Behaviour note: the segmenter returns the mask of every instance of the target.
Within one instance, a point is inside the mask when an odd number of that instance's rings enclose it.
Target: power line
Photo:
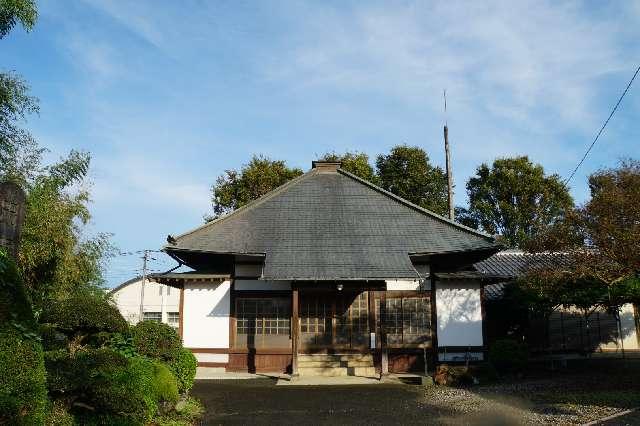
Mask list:
[[[593,147],[598,140],[608,123],[615,113],[623,99],[629,90],[633,82],[640,71],[640,65],[639,65],[624,91],[620,97],[612,110],[610,114],[602,126],[591,144],[587,150],[578,164],[571,173],[569,177],[564,181],[565,187],[573,177],[579,168],[583,163]]]

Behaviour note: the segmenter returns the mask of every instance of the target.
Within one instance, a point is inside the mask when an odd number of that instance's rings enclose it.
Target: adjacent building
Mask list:
[[[144,291],[142,290],[142,277],[136,277],[121,284],[110,291],[115,302],[119,310],[123,316],[132,326],[141,320],[140,315],[142,311],[142,320],[152,320],[168,324],[175,328],[178,328],[179,320],[179,304],[180,292],[178,289],[153,281],[145,280]]]

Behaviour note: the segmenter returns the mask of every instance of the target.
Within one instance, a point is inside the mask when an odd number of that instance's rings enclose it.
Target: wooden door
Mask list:
[[[369,314],[368,291],[357,293],[341,293],[337,296],[335,317],[336,319],[336,331],[334,341],[335,347],[354,349],[365,349],[368,347],[369,331]]]

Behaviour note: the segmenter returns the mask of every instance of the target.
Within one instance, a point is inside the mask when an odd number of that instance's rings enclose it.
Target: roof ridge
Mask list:
[[[351,178],[367,186],[372,189],[385,195],[406,206],[414,209],[418,211],[455,227],[471,233],[481,237],[489,239],[495,242],[495,238],[485,233],[458,223],[450,219],[435,213],[429,210],[419,206],[380,187],[345,170],[340,168],[337,172]]]
[[[174,237],[176,240],[192,234],[201,230],[222,222],[230,217],[240,214],[255,207],[265,201],[280,193],[290,186],[312,175],[317,173],[316,169],[312,169],[307,172],[290,180],[260,197],[229,213],[199,226]],[[165,244],[162,248],[179,248],[179,244],[173,245]]]

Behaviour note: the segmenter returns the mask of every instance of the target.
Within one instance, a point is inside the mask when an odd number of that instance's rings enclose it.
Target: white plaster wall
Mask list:
[[[638,342],[638,334],[639,330],[637,328],[634,315],[634,309],[632,304],[626,304],[622,306],[620,314],[620,320],[623,338],[624,350],[640,349]]]
[[[437,281],[436,286],[437,332],[438,346],[483,346],[482,320],[480,290],[480,284],[472,281]]]
[[[237,291],[244,291],[267,290],[273,290],[278,291],[287,290],[291,290],[291,285],[289,281],[266,281],[254,279],[234,279],[234,289]]]
[[[427,280],[386,280],[386,287],[388,291],[392,291],[409,290],[430,290],[430,282]]]
[[[184,293],[183,318],[183,343],[186,348],[229,348],[230,285],[230,279],[220,283],[207,282],[203,283],[185,284]]]
[[[193,353],[198,362],[211,362],[224,363],[228,363],[229,359],[229,354],[220,354],[200,353]]]
[[[179,290],[153,281],[145,281],[145,287],[143,308],[144,312],[162,312],[162,322],[167,322],[167,312],[179,312]],[[142,281],[140,280],[129,284],[112,293],[113,298],[119,310],[125,319],[132,324],[136,324],[139,320],[141,289]]]

